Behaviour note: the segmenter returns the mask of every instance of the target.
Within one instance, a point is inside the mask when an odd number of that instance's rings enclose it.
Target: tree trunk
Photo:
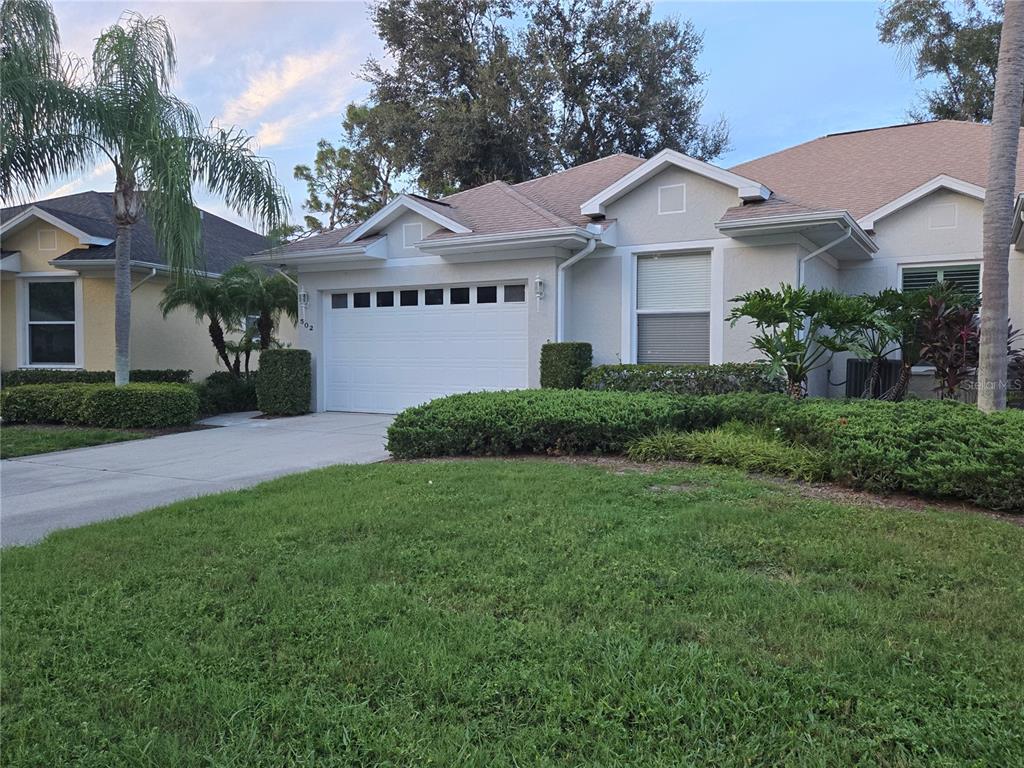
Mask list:
[[[130,357],[131,296],[131,272],[130,268],[132,229],[132,224],[119,223],[117,227],[115,248],[115,386],[122,386],[129,383],[131,362]]]
[[[983,215],[983,264],[981,331],[978,376],[978,407],[984,411],[1002,410],[1006,408],[1007,371],[1008,265],[1017,158],[1024,92],[1024,2],[1009,0],[1006,4],[1000,43],[990,143],[989,165]]]
[[[266,312],[262,312],[258,317],[256,324],[260,337],[260,350],[268,349],[272,342],[273,320],[270,314]]]
[[[227,368],[229,372],[232,370],[232,364],[227,352],[224,334],[222,327],[215,318],[211,318],[208,328],[209,335],[218,355]]]
[[[872,357],[868,376],[866,379],[864,388],[861,395],[862,399],[873,399],[876,395],[876,390],[879,384],[881,369],[880,357]]]
[[[912,373],[912,366],[904,362],[901,366],[899,375],[895,384],[885,392],[880,395],[880,400],[897,402],[903,400],[909,387],[910,378]]]

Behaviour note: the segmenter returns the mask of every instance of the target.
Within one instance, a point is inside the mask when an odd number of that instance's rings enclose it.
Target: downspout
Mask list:
[[[839,244],[843,242],[852,236],[852,226],[848,226],[845,232],[840,236],[834,240],[812,252],[800,260],[798,270],[798,288],[803,287],[805,282],[805,267],[806,263]]]
[[[557,273],[556,298],[556,341],[564,341],[565,297],[565,287],[566,273],[569,268],[593,252],[596,248],[600,240],[600,236],[594,235],[584,247],[567,260],[558,266]]]
[[[158,270],[154,267],[155,268],[151,268],[150,273],[136,283],[131,287],[130,292],[133,292],[144,283],[156,276]]]
[[[291,276],[286,273],[284,269],[279,267],[275,270],[278,274],[282,276],[289,282],[297,288],[298,288],[298,284]]]

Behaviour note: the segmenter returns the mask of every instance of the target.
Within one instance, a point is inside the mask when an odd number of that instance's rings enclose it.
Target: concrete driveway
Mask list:
[[[379,414],[323,413],[280,419],[253,419],[254,414],[231,414],[204,421],[218,427],[139,440],[0,461],[0,546],[35,542],[52,531],[131,514],[185,498],[250,486],[274,477],[330,465],[371,463],[386,459],[385,432],[393,417]]]

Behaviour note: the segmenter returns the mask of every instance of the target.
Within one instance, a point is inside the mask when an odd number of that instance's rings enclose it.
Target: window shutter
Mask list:
[[[638,258],[637,269],[637,310],[706,312],[710,310],[711,254],[690,254],[646,256]]]
[[[928,288],[938,282],[951,282],[967,294],[980,294],[980,265],[976,264],[944,267],[925,267],[905,268],[902,273],[902,290],[907,291]]]
[[[696,313],[692,314],[638,314],[637,358],[639,363],[678,363],[705,364],[709,363],[710,342],[710,318],[708,313]]]
[[[922,289],[930,287],[939,281],[939,270],[935,268],[905,268],[902,273],[902,291],[908,291]]]

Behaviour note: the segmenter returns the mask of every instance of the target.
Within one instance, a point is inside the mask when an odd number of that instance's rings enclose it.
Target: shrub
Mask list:
[[[181,384],[131,384],[119,388],[109,384],[72,384],[26,385],[4,390],[0,393],[0,416],[6,424],[24,422],[74,424],[110,428],[158,428],[184,426],[192,423],[198,416],[198,397],[190,386]]]
[[[200,402],[200,413],[209,415],[257,410],[256,373],[237,377],[228,372],[220,371],[209,375],[204,382],[194,385]]]
[[[190,386],[179,384],[143,384],[128,384],[124,387],[104,386],[95,387],[84,397],[80,412],[81,422],[91,426],[110,428],[163,428],[189,425],[197,419],[199,408],[198,396]]]
[[[587,389],[639,392],[666,392],[678,394],[711,395],[738,392],[774,393],[785,392],[785,381],[765,363],[730,363],[717,365],[677,365],[655,364],[623,365],[603,365],[594,367],[584,376],[583,387]]]
[[[114,371],[93,371],[50,369],[15,369],[2,373],[3,388],[37,384],[59,384],[72,383],[91,384],[114,383]],[[130,371],[130,378],[133,383],[190,383],[192,370],[180,369],[153,370],[142,369]]]
[[[686,399],[657,394],[636,394],[563,390],[521,390],[508,392],[488,392],[453,395],[405,411],[398,415],[388,431],[388,449],[398,458],[465,455],[505,455],[517,453],[562,453],[621,452],[634,438],[666,428],[702,428],[714,418],[714,408],[696,398]]]
[[[540,383],[542,388],[573,389],[581,388],[584,375],[592,363],[592,347],[589,343],[579,342],[546,343],[541,347],[540,366]]]
[[[638,461],[685,460],[727,465],[750,471],[790,477],[807,481],[826,480],[830,475],[827,457],[820,452],[804,446],[787,443],[769,430],[735,422],[730,422],[721,427],[705,431],[683,432],[661,432],[638,440],[629,447],[628,453],[631,458]]]
[[[45,423],[76,424],[81,422],[80,413],[83,400],[87,394],[102,385],[73,384],[29,384],[0,390],[0,418],[5,424],[20,423]]]
[[[311,397],[311,357],[307,350],[286,348],[264,350],[260,357],[260,370],[256,380],[257,401],[259,410],[268,415],[297,415],[309,412]]]

